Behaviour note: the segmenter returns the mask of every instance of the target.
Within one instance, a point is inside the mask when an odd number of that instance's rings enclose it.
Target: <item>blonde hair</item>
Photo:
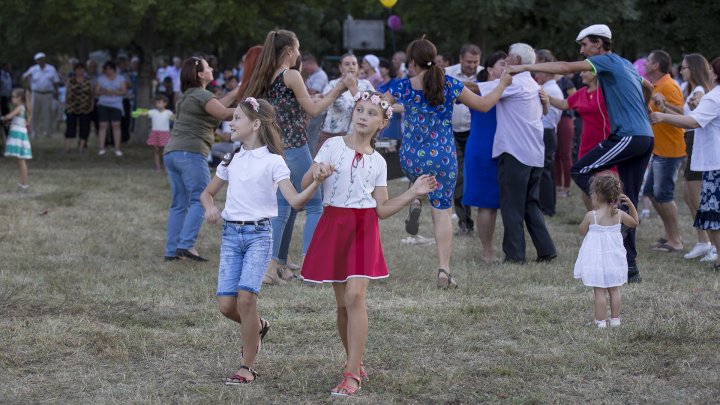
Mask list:
[[[367,101],[376,106],[382,111],[384,120],[388,120],[390,119],[387,115],[387,111],[390,110],[392,111],[392,106],[389,101],[385,98],[384,94],[374,91],[364,91],[359,93],[362,97],[367,92],[367,98],[363,97],[357,100],[356,104],[362,101]],[[380,129],[371,137],[370,144],[373,149],[375,148],[375,143],[378,131],[380,133]],[[371,102],[370,98],[374,96],[378,96],[381,101],[377,104]],[[388,107],[383,107],[383,101]],[[354,107],[352,114],[354,115],[355,111]]]
[[[611,215],[615,216],[617,213],[619,205],[619,200],[622,193],[622,184],[619,178],[612,172],[605,171],[596,175],[591,179],[590,186],[590,194],[596,196],[600,201],[608,203],[612,208]]]

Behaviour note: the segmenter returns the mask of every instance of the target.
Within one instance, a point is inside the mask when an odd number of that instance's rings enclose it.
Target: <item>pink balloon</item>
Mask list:
[[[400,17],[396,15],[392,15],[388,17],[387,24],[391,30],[396,31],[400,31],[401,27],[402,26]]]

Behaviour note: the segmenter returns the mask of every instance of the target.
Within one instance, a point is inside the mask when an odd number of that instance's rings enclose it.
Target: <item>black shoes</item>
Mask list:
[[[164,259],[164,261],[168,262],[171,261],[175,261],[180,260],[180,257],[174,256],[165,256]]]
[[[178,259],[187,259],[196,261],[201,262],[206,262],[209,260],[201,256],[193,254],[193,253],[186,249],[177,249],[176,251]]]
[[[640,274],[636,274],[632,276],[629,276],[628,279],[628,284],[633,283],[640,283],[642,280]]]
[[[405,221],[405,229],[408,234],[413,235],[417,235],[419,230],[419,219],[421,212],[421,202],[418,200],[414,200],[410,206],[410,211],[408,216]]]
[[[546,262],[550,262],[556,258],[557,258],[557,254],[549,254],[551,255],[546,255],[540,256],[534,261],[538,263]]]

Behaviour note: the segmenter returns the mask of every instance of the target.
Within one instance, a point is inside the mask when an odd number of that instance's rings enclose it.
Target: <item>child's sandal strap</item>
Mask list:
[[[259,373],[254,369],[244,365],[243,365],[239,368],[241,369],[245,369],[251,372],[252,373],[254,378],[256,379],[259,375]]]

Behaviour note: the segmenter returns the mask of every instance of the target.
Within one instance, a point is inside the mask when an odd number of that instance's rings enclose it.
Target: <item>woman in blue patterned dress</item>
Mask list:
[[[464,87],[463,83],[444,74],[444,70],[434,63],[437,52],[435,45],[424,38],[412,42],[407,49],[409,62],[408,67],[414,74],[412,78],[397,81],[390,87],[388,98],[403,106],[395,109],[405,111],[403,123],[403,140],[400,152],[401,167],[407,177],[413,182],[421,175],[426,174],[435,176],[438,184],[436,190],[428,195],[433,208],[432,213],[434,231],[438,252],[438,286],[446,288],[458,286],[450,275],[449,269],[452,240],[452,202],[457,174],[457,160],[451,122],[453,103],[458,101],[475,110],[488,111],[496,104],[505,88],[512,82],[512,78],[506,74],[502,75],[500,85],[485,96],[479,96]],[[410,220],[417,221],[418,215],[411,215]],[[417,228],[417,224],[408,224],[409,228]]]

